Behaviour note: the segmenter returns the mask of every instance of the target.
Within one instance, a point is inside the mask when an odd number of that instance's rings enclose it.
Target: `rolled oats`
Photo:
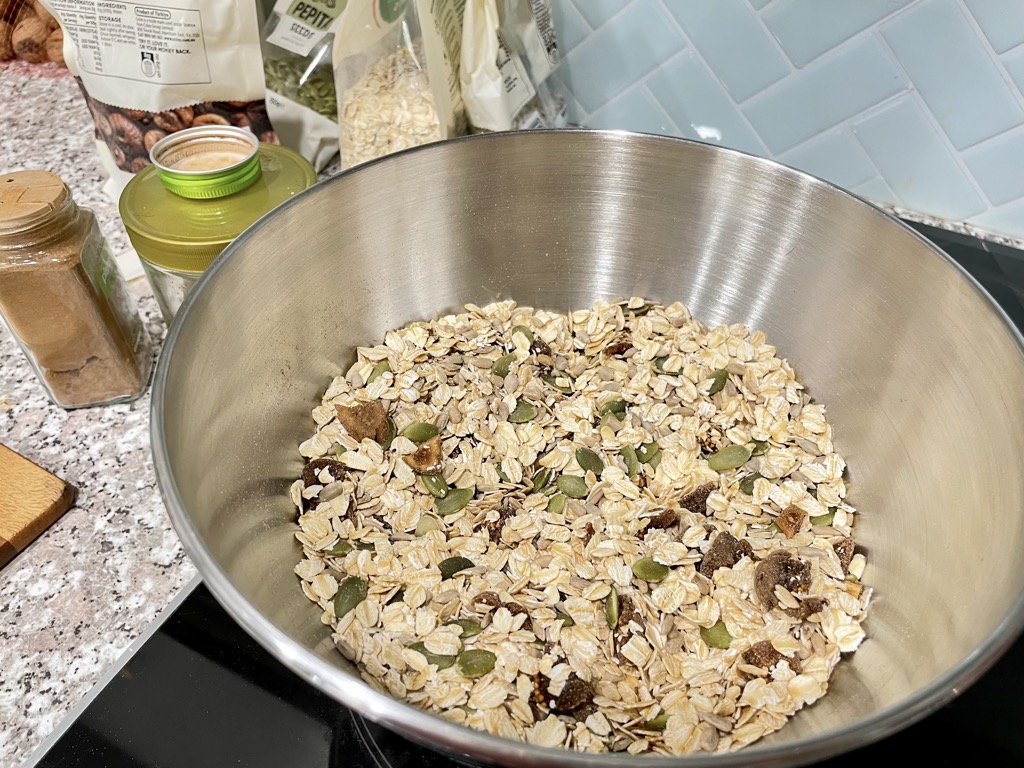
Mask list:
[[[845,461],[836,451],[825,408],[808,396],[792,368],[760,334],[737,324],[706,329],[679,303],[664,307],[633,298],[563,315],[504,301],[391,331],[379,346],[360,348],[350,371],[332,382],[312,415],[315,432],[298,447],[312,468],[289,488],[304,556],[295,569],[304,595],[319,606],[341,653],[356,662],[368,684],[467,726],[538,744],[586,751],[679,754],[736,750],[781,727],[796,711],[823,696],[836,663],[860,645],[871,591],[861,583],[866,561],[851,538],[856,512],[846,500]],[[426,486],[407,460],[421,448],[400,433],[415,422],[430,422],[440,431],[441,460],[422,470],[437,473]],[[378,421],[373,437],[351,435],[337,419],[369,404],[388,417],[387,437]],[[339,583],[355,575],[368,582],[366,599],[337,619]],[[735,456],[751,455],[741,466],[714,471],[707,459],[731,445]],[[635,577],[633,565],[642,559],[669,569],[652,584]],[[455,492],[473,495],[467,504],[443,504],[432,493]],[[713,627],[724,637],[729,647],[710,647],[701,636]],[[454,557],[466,566],[444,579],[437,566]],[[455,663],[465,652],[494,668]]]

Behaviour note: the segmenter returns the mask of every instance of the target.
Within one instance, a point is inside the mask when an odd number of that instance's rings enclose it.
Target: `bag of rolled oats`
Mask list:
[[[471,129],[475,132],[544,128],[565,128],[568,98],[562,86],[550,77],[560,63],[557,41],[551,17],[550,0],[467,0],[464,19],[460,74],[461,88]]]
[[[341,167],[346,168],[396,151],[460,135],[466,132],[465,109],[460,95],[459,70],[464,0],[367,0],[348,3],[337,28],[333,53],[341,151]]]
[[[84,94],[95,124],[97,150],[110,179],[103,189],[116,200],[132,175],[149,164],[149,148],[163,136],[194,125],[232,125],[248,128],[263,141],[278,143],[265,106],[265,87],[256,4],[249,0],[149,0],[144,4],[122,0],[43,0],[43,4],[64,30],[64,59]]]

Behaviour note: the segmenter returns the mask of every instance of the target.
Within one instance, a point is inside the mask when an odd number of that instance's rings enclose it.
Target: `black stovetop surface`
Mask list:
[[[40,768],[220,768],[227,766],[254,768],[450,768],[456,762],[412,743],[363,718],[301,680],[252,640],[221,608],[201,583],[158,628],[35,764]],[[1024,637],[1011,647],[987,674],[946,707],[889,738],[822,763],[828,766],[859,766],[909,753],[917,765],[960,766],[965,760],[999,766],[1024,766]],[[1018,327],[1024,329],[1024,253],[928,227],[915,226],[971,272],[1003,307]]]

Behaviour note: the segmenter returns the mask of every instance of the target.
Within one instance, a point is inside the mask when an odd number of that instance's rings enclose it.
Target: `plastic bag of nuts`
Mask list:
[[[341,168],[346,168],[399,150],[464,134],[467,125],[458,76],[465,0],[368,0],[346,5],[335,35],[333,54],[341,147]]]
[[[266,110],[265,89],[256,4],[248,0],[151,0],[144,6],[127,3],[96,3],[89,0],[42,0],[41,4],[56,18],[64,32],[63,51],[65,63],[78,82],[94,120],[98,155],[111,178],[104,190],[115,200],[132,175],[149,164],[149,148],[163,136],[194,125],[233,125],[249,129],[263,141],[278,143]]]

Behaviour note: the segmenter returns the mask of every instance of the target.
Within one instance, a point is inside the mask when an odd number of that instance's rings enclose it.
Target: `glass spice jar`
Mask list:
[[[171,134],[154,144],[149,155],[153,164],[135,175],[126,186],[119,200],[120,215],[166,320],[169,324],[190,291],[224,248],[252,223],[289,198],[316,183],[314,167],[300,155],[284,147],[259,142],[251,132],[240,128],[218,125],[189,128]]]
[[[152,366],[151,341],[93,212],[76,204],[66,184],[59,177],[46,171],[28,170],[0,175],[0,316],[20,346],[50,398],[60,407],[71,408],[131,400],[145,392]]]

